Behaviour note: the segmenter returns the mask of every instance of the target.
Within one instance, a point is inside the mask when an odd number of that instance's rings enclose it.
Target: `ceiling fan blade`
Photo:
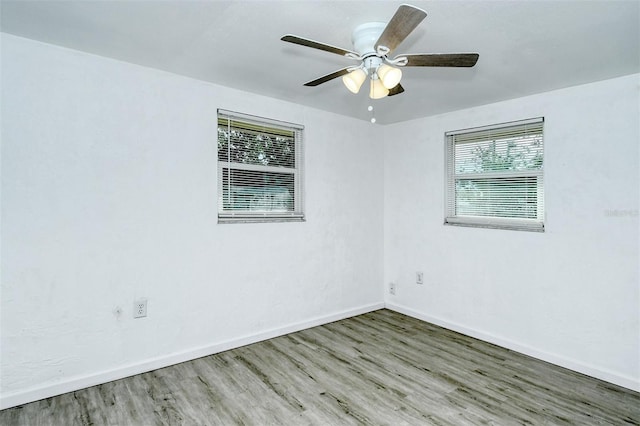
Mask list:
[[[375,44],[376,52],[380,46],[388,47],[389,52],[394,50],[422,21],[427,16],[426,12],[421,9],[409,5],[403,4],[398,9],[387,25]]]
[[[443,67],[473,67],[476,63],[479,57],[478,53],[462,53],[458,54],[418,54],[402,55],[398,57],[407,57],[407,62],[406,66]]]
[[[388,96],[393,96],[404,92],[404,88],[400,85],[402,84],[397,84],[396,86],[389,90],[389,92]]]
[[[359,55],[357,53],[337,47],[326,44],[312,40],[289,34],[282,36],[281,40],[287,42],[300,45],[317,49],[344,56],[352,56],[358,57]]]
[[[317,86],[326,82],[349,73],[350,66],[345,68],[341,69],[332,73],[326,75],[312,81],[310,81],[304,84],[304,86]]]

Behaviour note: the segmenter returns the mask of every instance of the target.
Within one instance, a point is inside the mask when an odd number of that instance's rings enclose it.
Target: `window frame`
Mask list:
[[[305,221],[304,206],[304,177],[303,134],[304,126],[297,124],[220,109],[218,109],[217,114],[216,134],[218,134],[221,120],[226,120],[230,128],[232,121],[245,124],[249,127],[263,127],[267,129],[284,131],[293,133],[295,147],[294,158],[294,167],[262,165],[232,162],[230,156],[225,160],[221,160],[218,148],[218,138],[216,139],[217,183],[218,223],[257,223],[280,222],[298,222]],[[227,168],[230,174],[232,170],[250,171],[277,174],[289,174],[293,176],[293,210],[289,211],[248,210],[224,210],[224,204],[225,184],[224,173]]]
[[[544,117],[515,121],[480,127],[445,132],[445,215],[444,224],[458,226],[544,232],[545,224],[544,207]],[[539,169],[517,170],[506,170],[486,172],[464,173],[456,173],[455,136],[462,135],[468,135],[474,133],[479,136],[478,141],[482,139],[483,135],[495,131],[499,132],[511,128],[522,131],[520,137],[527,135],[527,126],[540,129],[539,132],[542,137],[542,165]],[[536,183],[536,219],[512,217],[461,215],[457,214],[456,207],[456,181],[460,180],[509,179],[525,178],[528,177],[534,178]],[[492,138],[486,138],[488,143]]]

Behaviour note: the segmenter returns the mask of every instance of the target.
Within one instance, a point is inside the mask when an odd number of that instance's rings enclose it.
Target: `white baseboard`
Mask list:
[[[472,329],[462,325],[425,314],[402,305],[386,302],[385,307],[389,309],[423,321],[431,323],[456,332],[506,348],[577,372],[621,386],[634,391],[640,392],[640,382],[632,377],[624,376],[557,355],[535,349],[531,347],[478,330]]]
[[[4,409],[77,390],[124,378],[217,353],[280,336],[384,308],[384,303],[376,303],[307,320],[226,341],[217,343],[125,365],[109,370],[87,375],[74,377],[64,381],[6,394],[0,396],[0,409]]]

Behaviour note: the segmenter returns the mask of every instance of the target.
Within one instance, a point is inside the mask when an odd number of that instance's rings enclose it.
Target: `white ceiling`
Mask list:
[[[373,104],[379,124],[386,124],[475,106],[589,82],[640,72],[640,1],[602,1],[414,1],[410,3],[427,11],[427,19],[396,49],[395,54],[477,52],[481,56],[475,68],[405,68],[402,82],[406,93],[376,101],[369,100],[365,89],[353,96],[337,79],[316,87],[303,87],[303,83],[355,63],[337,55],[279,41],[282,35],[289,33],[352,50],[351,31],[359,24],[371,21],[388,21],[402,1],[267,1],[107,1],[1,0],[1,28],[3,32],[167,71],[243,90],[366,120],[371,116],[366,107]]]

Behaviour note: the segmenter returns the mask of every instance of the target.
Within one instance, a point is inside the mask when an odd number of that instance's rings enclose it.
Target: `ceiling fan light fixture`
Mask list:
[[[386,64],[383,64],[378,67],[377,72],[379,78],[385,88],[391,89],[398,85],[402,77],[402,71],[398,68],[392,67]]]
[[[356,95],[358,93],[367,76],[366,72],[361,68],[357,68],[357,69],[350,72],[342,77],[343,82],[347,89]]]
[[[352,35],[353,50],[349,50],[290,34],[281,37],[282,41],[320,50],[361,62],[360,65],[345,67],[303,84],[313,87],[341,77],[345,85],[352,93],[357,94],[366,80],[370,80],[370,98],[375,99],[402,94],[405,90],[400,83],[403,67],[473,67],[478,60],[479,55],[475,53],[427,54],[406,54],[392,58],[388,57],[416,28],[427,16],[425,10],[402,3],[388,22],[369,22],[361,24],[354,29]]]
[[[372,99],[380,99],[385,97],[389,94],[389,90],[385,87],[380,79],[376,78],[372,78],[371,81],[370,92],[369,97]]]

